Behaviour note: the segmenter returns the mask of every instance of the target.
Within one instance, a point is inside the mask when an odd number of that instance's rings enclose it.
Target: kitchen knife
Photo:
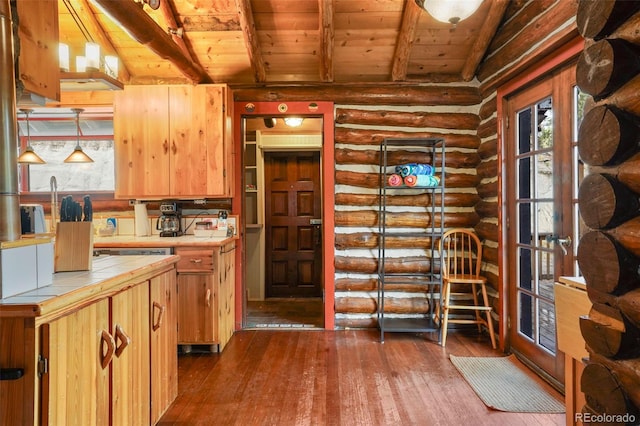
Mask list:
[[[62,222],[66,222],[69,220],[67,216],[67,205],[68,201],[67,197],[62,197],[61,201],[60,210],[60,221]]]
[[[74,219],[74,212],[73,199],[71,195],[65,197],[67,200],[66,204],[65,213],[66,221],[73,221]]]
[[[84,196],[84,221],[92,221],[92,214],[93,212],[91,199],[89,195],[85,195],[87,196]]]
[[[77,222],[82,221],[82,207],[80,203],[78,202],[73,202],[74,210],[73,216],[73,220]]]

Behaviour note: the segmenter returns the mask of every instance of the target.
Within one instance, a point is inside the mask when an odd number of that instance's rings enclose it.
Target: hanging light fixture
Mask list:
[[[417,4],[428,12],[432,17],[441,22],[453,24],[454,27],[461,21],[471,16],[479,7],[484,0],[415,0]]]
[[[72,110],[76,115],[77,144],[73,152],[63,161],[66,163],[87,163],[94,162],[82,149],[80,145],[80,132],[81,134],[79,118],[80,114],[85,110],[81,108],[72,108]]]
[[[17,162],[24,164],[42,164],[46,163],[41,157],[36,154],[31,145],[30,136],[30,131],[29,116],[33,111],[33,109],[24,108],[19,110],[25,114],[26,118],[27,136],[27,145],[23,153],[18,157]]]

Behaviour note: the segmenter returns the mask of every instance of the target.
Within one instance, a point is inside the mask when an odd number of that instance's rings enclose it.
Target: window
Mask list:
[[[31,144],[34,150],[47,164],[20,166],[20,188],[22,192],[49,192],[51,176],[56,176],[58,191],[75,192],[115,191],[114,159],[113,116],[112,108],[87,108],[80,115],[80,146],[94,161],[93,163],[69,164],[63,161],[72,152],[78,141],[75,113],[65,108],[36,108],[29,116],[29,128]],[[21,151],[27,144],[27,125],[24,114],[18,111],[18,120]]]

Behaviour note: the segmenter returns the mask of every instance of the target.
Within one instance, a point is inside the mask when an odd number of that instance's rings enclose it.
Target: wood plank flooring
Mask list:
[[[251,301],[247,302],[247,306],[245,328],[323,328],[323,323],[324,307],[322,298],[271,298],[261,301]]]
[[[491,349],[488,338],[473,331],[450,331],[446,349],[434,342],[432,335],[405,333],[385,334],[385,343],[379,343],[379,332],[375,330],[245,330],[236,332],[222,354],[186,354],[179,357],[179,396],[160,421],[159,425],[334,425],[338,426],[367,425],[565,425],[564,414],[541,414],[505,413],[488,409],[459,374],[448,358],[449,354],[464,356],[501,356],[501,352]],[[544,384],[561,402],[563,397],[549,386]]]

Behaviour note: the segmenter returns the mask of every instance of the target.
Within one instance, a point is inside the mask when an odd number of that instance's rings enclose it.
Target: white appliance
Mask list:
[[[39,204],[20,204],[21,226],[22,234],[37,234],[46,232],[45,225],[45,219],[43,206]]]

